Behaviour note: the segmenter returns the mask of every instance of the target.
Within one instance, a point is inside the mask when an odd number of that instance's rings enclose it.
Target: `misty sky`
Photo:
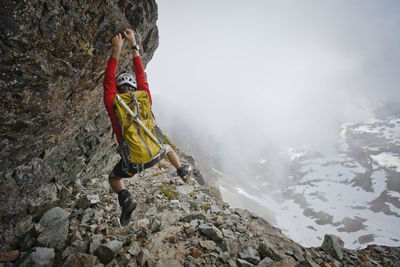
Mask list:
[[[148,78],[154,99],[154,108],[159,119],[159,124],[176,138],[184,138],[189,130],[202,136],[211,135],[225,152],[237,153],[232,147],[242,150],[245,146],[244,156],[269,146],[307,146],[314,149],[333,144],[341,123],[362,121],[373,118],[372,109],[384,99],[400,100],[400,1],[310,1],[216,1],[160,0],[158,25],[160,33],[160,45],[147,68]],[[250,140],[260,140],[256,144]]]

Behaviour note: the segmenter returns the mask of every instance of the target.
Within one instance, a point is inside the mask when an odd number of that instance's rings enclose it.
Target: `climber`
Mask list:
[[[125,93],[131,91],[143,91],[147,92],[150,103],[152,106],[152,101],[145,73],[143,67],[138,46],[132,29],[126,29],[122,34],[118,33],[112,39],[112,52],[108,62],[103,81],[104,93],[104,103],[110,119],[113,131],[115,133],[118,143],[121,144],[122,132],[114,108],[114,99],[117,93]],[[131,177],[136,173],[127,173],[123,171],[123,163],[121,159],[115,166],[109,175],[109,182],[110,186],[118,195],[119,203],[122,209],[120,220],[122,226],[128,224],[132,213],[135,209],[137,205],[129,191],[124,187],[123,178]],[[135,77],[131,74],[125,73],[120,74],[116,80],[115,73],[117,68],[118,60],[125,39],[129,42],[133,52],[133,62]],[[170,162],[177,170],[178,175],[185,181],[188,179],[191,169],[190,165],[181,164],[177,155],[173,149],[169,145],[165,145],[166,154]],[[149,162],[151,166],[155,164]]]

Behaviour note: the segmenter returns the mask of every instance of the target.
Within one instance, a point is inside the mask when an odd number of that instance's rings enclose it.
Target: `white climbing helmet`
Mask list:
[[[128,73],[122,73],[117,77],[116,82],[117,87],[121,86],[122,85],[127,84],[133,87],[134,87],[135,91],[137,88],[137,83],[134,76]]]

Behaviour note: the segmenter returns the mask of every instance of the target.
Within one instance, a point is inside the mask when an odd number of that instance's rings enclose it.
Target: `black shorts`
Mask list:
[[[124,172],[122,168],[123,162],[121,158],[120,161],[114,166],[113,171],[114,175],[121,178],[127,178],[131,177],[137,173],[137,172],[133,170],[129,173]],[[165,155],[166,151],[166,149],[165,148],[160,151],[160,152],[153,160],[149,162],[144,164],[142,170],[152,167],[158,163]]]
[[[125,173],[122,169],[122,158],[114,167],[112,171],[115,176],[122,178],[127,178],[132,177],[135,173],[132,174],[132,175]]]

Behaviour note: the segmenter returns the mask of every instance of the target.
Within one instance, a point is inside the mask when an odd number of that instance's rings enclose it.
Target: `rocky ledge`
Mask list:
[[[190,182],[184,183],[176,174],[176,170],[164,159],[159,166],[146,171],[143,175],[138,175],[126,180],[128,189],[132,192],[138,203],[138,208],[134,211],[131,222],[127,226],[121,227],[119,220],[120,211],[116,194],[111,193],[106,175],[95,177],[83,183],[77,182],[64,189],[65,200],[59,207],[49,209],[37,222],[29,216],[19,222],[13,230],[18,240],[9,251],[0,253],[1,266],[170,266],[365,266],[400,266],[400,249],[381,246],[370,246],[360,251],[344,249],[343,242],[336,236],[326,235],[321,247],[307,248],[302,247],[286,237],[280,231],[258,216],[246,210],[232,208],[221,200],[217,190],[212,190],[204,185],[201,174],[196,170]]]

